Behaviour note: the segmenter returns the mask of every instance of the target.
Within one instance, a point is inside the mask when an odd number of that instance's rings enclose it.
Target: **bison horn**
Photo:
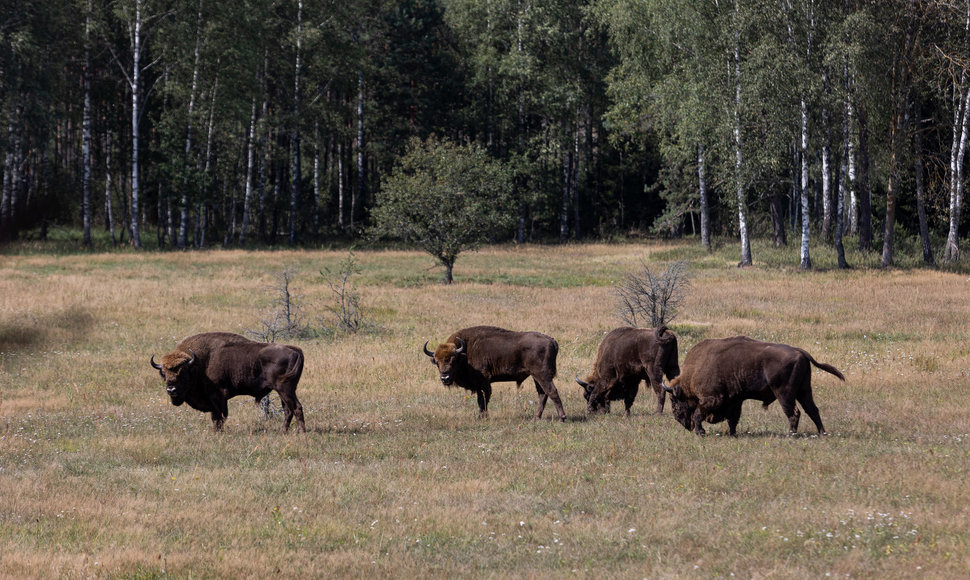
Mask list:
[[[154,361],[154,355],[152,355],[150,359],[150,362],[151,366],[157,370],[161,370],[162,369],[161,365],[160,365]]]
[[[577,374],[575,377],[575,381],[581,386],[585,389],[590,389],[590,384],[579,379]]]
[[[430,341],[426,341],[423,348],[423,352],[428,356],[433,358],[435,354],[428,349],[428,345]]]
[[[666,392],[673,394],[674,392],[675,391],[664,382],[662,382],[661,385],[663,390]]]
[[[192,358],[185,364],[190,365],[192,365],[196,360],[197,356],[195,352],[191,349],[188,349],[192,356]]]
[[[461,345],[455,349],[454,354],[456,355],[460,354],[465,351],[466,344],[460,337],[456,337],[456,341]]]

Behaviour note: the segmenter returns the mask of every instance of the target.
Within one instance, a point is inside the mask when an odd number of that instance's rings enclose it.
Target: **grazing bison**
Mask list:
[[[815,424],[821,436],[826,433],[812,395],[811,382],[811,364],[845,381],[841,372],[831,365],[819,363],[805,350],[787,345],[763,342],[742,336],[704,340],[692,348],[685,357],[681,374],[663,387],[670,393],[675,418],[688,429],[699,435],[705,435],[701,422],[717,423],[727,418],[730,435],[735,436],[744,399],[760,400],[766,407],[777,398],[789,422],[789,435],[796,434],[800,415],[795,402],[799,403]]]
[[[257,342],[233,333],[214,332],[193,335],[180,342],[174,351],[163,356],[159,365],[151,356],[150,364],[160,372],[173,405],[178,406],[185,402],[194,409],[210,413],[215,430],[220,431],[228,414],[227,400],[238,395],[251,395],[258,401],[274,390],[279,394],[284,410],[284,431],[288,430],[292,419],[295,415],[300,431],[306,432],[302,407],[296,395],[296,389],[303,370],[304,357],[301,349],[294,346]]]
[[[427,341],[422,349],[438,369],[441,382],[446,386],[454,384],[476,393],[481,417],[487,417],[487,408],[491,395],[493,382],[515,381],[519,387],[531,374],[535,383],[539,399],[536,415],[537,420],[542,415],[547,399],[551,398],[556,408],[560,422],[566,420],[562,403],[553,380],[557,372],[556,360],[558,352],[558,343],[551,337],[538,332],[517,332],[491,326],[477,326],[457,331],[431,353]]]
[[[664,326],[654,329],[641,329],[629,327],[617,328],[606,335],[599,345],[592,372],[585,381],[575,378],[583,388],[587,404],[587,413],[609,412],[611,400],[624,400],[627,417],[639,389],[640,382],[644,380],[653,388],[657,398],[656,413],[662,413],[666,392],[662,389],[663,375],[670,379],[680,374],[677,337]]]

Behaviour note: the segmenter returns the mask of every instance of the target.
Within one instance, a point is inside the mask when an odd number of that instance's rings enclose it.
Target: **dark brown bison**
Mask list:
[[[438,369],[441,382],[446,386],[456,385],[476,393],[481,417],[487,417],[487,408],[494,382],[515,381],[519,387],[529,376],[533,378],[539,398],[536,419],[541,418],[547,399],[551,398],[556,408],[560,422],[565,420],[565,414],[561,400],[553,380],[557,373],[556,361],[558,352],[558,343],[551,337],[538,332],[517,332],[491,326],[477,326],[457,331],[431,353],[427,341],[422,349]]]
[[[184,402],[196,410],[210,413],[215,429],[220,431],[228,414],[227,399],[242,395],[252,396],[258,401],[275,390],[280,397],[284,411],[284,431],[288,430],[292,419],[296,417],[300,431],[306,432],[302,407],[295,393],[303,370],[304,358],[302,350],[294,346],[257,342],[233,333],[214,332],[193,335],[180,342],[172,352],[163,356],[160,364],[150,359],[151,366],[158,370],[165,383],[167,392],[176,407]]]
[[[653,388],[657,398],[656,413],[662,413],[666,392],[662,389],[663,375],[670,379],[680,374],[677,336],[664,326],[654,329],[641,329],[629,327],[617,328],[607,334],[599,345],[592,372],[585,381],[575,379],[583,387],[587,405],[587,413],[609,412],[610,400],[624,400],[627,417],[639,390],[640,382],[644,380]]]
[[[705,435],[701,422],[717,423],[727,418],[730,434],[735,436],[743,401],[750,399],[761,401],[765,407],[777,399],[789,421],[789,435],[796,433],[800,416],[796,403],[800,404],[815,424],[821,436],[826,433],[812,395],[811,380],[811,364],[845,381],[841,372],[831,365],[819,363],[805,350],[787,345],[759,341],[744,336],[704,340],[692,348],[685,357],[681,374],[664,387],[671,395],[674,416],[684,427],[700,435]]]

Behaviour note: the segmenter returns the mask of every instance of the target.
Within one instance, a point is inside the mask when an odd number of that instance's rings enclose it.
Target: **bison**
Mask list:
[[[565,414],[561,400],[553,380],[557,373],[558,342],[550,336],[537,332],[516,332],[492,326],[476,326],[457,331],[432,352],[425,343],[423,350],[437,368],[441,382],[446,386],[456,385],[476,393],[481,417],[486,418],[493,382],[515,381],[519,387],[525,379],[532,375],[539,398],[535,419],[541,418],[547,400],[551,398],[556,408],[559,420],[564,422]]]
[[[627,417],[638,393],[640,382],[645,380],[652,386],[657,398],[656,413],[662,413],[666,392],[662,389],[663,375],[670,379],[680,374],[677,336],[664,326],[654,329],[643,329],[628,327],[620,327],[608,333],[599,345],[592,372],[584,382],[577,377],[576,381],[583,387],[587,405],[587,413],[609,412],[610,400],[624,400]]]
[[[728,338],[704,340],[692,348],[685,357],[681,374],[663,387],[670,394],[674,416],[684,427],[700,435],[706,434],[701,422],[717,423],[727,418],[730,435],[735,436],[743,401],[750,399],[762,401],[764,408],[777,399],[789,421],[789,435],[796,434],[800,415],[795,402],[799,403],[815,424],[820,435],[826,435],[811,389],[811,364],[845,381],[843,374],[833,366],[819,362],[803,349],[783,344],[763,342],[744,336]]]
[[[295,346],[257,342],[237,334],[220,332],[212,332],[190,336],[181,341],[172,352],[163,356],[159,365],[151,356],[150,363],[164,379],[167,392],[175,406],[185,403],[197,410],[211,413],[214,429],[220,431],[228,414],[227,399],[242,395],[252,396],[258,401],[274,390],[279,394],[284,410],[284,432],[288,430],[294,415],[301,432],[305,432],[303,409],[295,393],[303,370],[304,358],[302,350]]]

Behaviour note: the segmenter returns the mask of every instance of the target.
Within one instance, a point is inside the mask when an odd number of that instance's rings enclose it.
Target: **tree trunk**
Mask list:
[[[701,237],[702,245],[707,252],[712,251],[710,235],[710,215],[705,170],[705,150],[703,144],[698,143],[698,172],[700,203],[700,219]]]
[[[336,145],[337,177],[338,199],[338,228],[343,232],[345,225],[345,221],[344,217],[345,211],[345,181],[343,157],[343,144],[342,140],[338,139]]]
[[[112,176],[113,176],[111,164],[112,152],[112,146],[111,131],[106,131],[105,136],[105,188],[104,192],[105,202],[105,222],[110,234],[113,245],[117,245],[111,198],[112,182]]]
[[[140,210],[139,153],[140,138],[139,127],[140,108],[139,95],[141,89],[140,85],[142,38],[141,0],[135,0],[136,12],[132,30],[133,66],[130,86],[131,90],[132,108],[131,120],[132,140],[131,179],[131,204],[130,219],[131,241],[135,248],[141,248],[139,214]]]
[[[186,128],[185,157],[183,167],[182,192],[180,207],[180,218],[178,236],[175,244],[180,248],[185,248],[187,244],[189,214],[190,202],[188,193],[189,187],[189,161],[191,153],[194,123],[194,112],[200,64],[203,17],[203,0],[199,0],[197,12],[197,24],[195,40],[194,59],[192,78],[187,109]]]
[[[256,98],[252,97],[251,115],[247,143],[247,164],[245,190],[243,205],[243,213],[238,241],[239,245],[244,245],[247,232],[249,227],[251,207],[251,203],[253,194],[253,183],[255,162],[256,122]]]
[[[917,210],[923,259],[924,264],[933,265],[935,261],[930,242],[928,223],[925,204],[924,169],[922,157],[923,153],[922,148],[921,130],[919,123],[921,108],[918,102],[915,106],[915,113],[916,125],[913,136],[914,156],[914,174],[917,204]]]
[[[968,138],[968,124],[970,104],[970,83],[966,83],[966,71],[960,74],[960,82],[954,82],[953,90],[954,120],[952,131],[953,135],[951,146],[949,192],[949,228],[943,258],[943,262],[954,262],[960,259],[959,238],[959,225],[962,206],[963,176],[963,169],[966,146]]]
[[[733,125],[733,133],[735,153],[735,175],[738,217],[739,221],[739,230],[741,242],[741,259],[739,263],[739,267],[749,266],[753,264],[746,218],[746,204],[744,196],[744,186],[742,174],[743,164],[741,141],[741,121],[740,117],[741,99],[740,37],[738,17],[740,0],[735,0],[734,8],[735,14],[734,46],[733,55],[733,78],[735,85]]]
[[[801,233],[800,256],[800,268],[804,270],[811,269],[812,265],[809,251],[810,235],[809,192],[808,129],[808,116],[806,103],[803,98],[800,105],[801,113],[801,186],[800,196],[801,202]]]
[[[859,250],[866,253],[872,249],[873,239],[870,176],[869,149],[868,141],[867,110],[864,104],[860,102],[856,108],[859,132],[859,166],[860,178],[859,183],[860,187],[858,209]]]
[[[295,67],[294,95],[293,100],[294,113],[291,137],[291,182],[289,208],[289,244],[294,245],[296,241],[296,220],[297,206],[300,195],[302,177],[301,170],[300,141],[300,92],[301,70],[302,26],[302,12],[303,4],[302,0],[298,0]]]
[[[83,85],[82,156],[82,212],[83,244],[90,247],[92,243],[91,234],[91,101],[91,76],[90,39],[92,0],[88,0],[85,18]]]
[[[357,179],[351,206],[350,223],[351,231],[354,227],[355,211],[358,201],[362,202],[366,193],[366,170],[364,154],[364,100],[365,96],[364,89],[365,85],[363,71],[358,68],[357,131]]]
[[[823,138],[821,155],[822,189],[822,209],[823,213],[822,228],[822,237],[827,242],[832,241],[832,160],[832,139],[831,116],[828,106],[823,104],[821,108],[821,116],[823,128]],[[828,68],[823,74],[823,90],[827,97],[830,92]]]

